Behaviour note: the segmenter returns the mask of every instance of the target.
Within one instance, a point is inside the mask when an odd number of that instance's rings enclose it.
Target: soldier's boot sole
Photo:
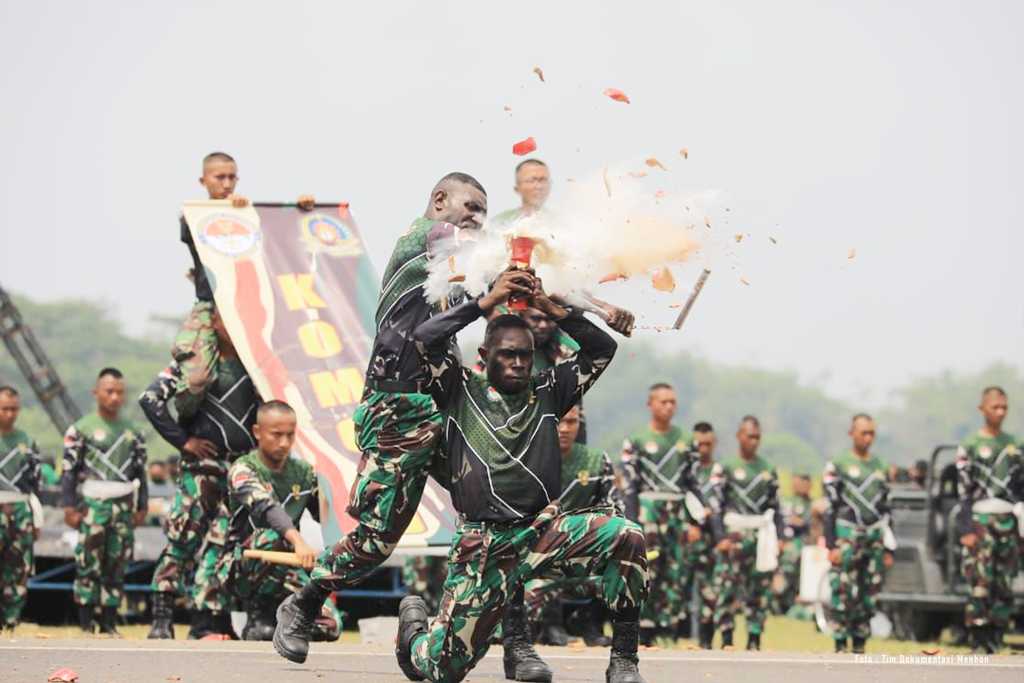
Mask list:
[[[407,596],[401,600],[399,607],[399,622],[395,652],[397,661],[402,672],[410,681],[421,681],[426,679],[413,664],[411,650],[413,638],[428,631],[428,620],[426,604],[424,600],[418,596]]]
[[[304,663],[307,659],[312,628],[313,618],[306,616],[297,600],[297,594],[293,594],[281,603],[276,612],[277,624],[272,641],[275,649],[279,655],[295,663]]]

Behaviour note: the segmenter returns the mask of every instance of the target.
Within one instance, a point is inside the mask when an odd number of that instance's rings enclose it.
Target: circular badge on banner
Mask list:
[[[249,221],[237,215],[221,213],[207,215],[201,222],[197,231],[200,241],[219,253],[227,256],[236,257],[248,253],[259,243],[260,237],[259,229]]]
[[[336,218],[320,213],[313,213],[302,217],[300,223],[302,239],[312,248],[332,255],[345,256],[352,256],[361,254],[359,239],[355,238],[347,226]]]

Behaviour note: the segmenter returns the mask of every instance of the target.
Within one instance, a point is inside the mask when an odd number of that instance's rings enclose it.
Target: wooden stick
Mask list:
[[[679,314],[674,324],[674,329],[680,329],[688,315],[709,276],[711,271],[707,269],[704,269],[695,284],[691,293]]]
[[[267,563],[284,565],[296,567],[302,567],[302,563],[294,552],[272,551],[247,549],[243,551],[243,558],[258,560]]]

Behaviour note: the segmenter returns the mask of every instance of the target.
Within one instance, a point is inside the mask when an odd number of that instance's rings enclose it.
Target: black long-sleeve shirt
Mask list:
[[[442,447],[448,463],[453,504],[468,520],[504,522],[529,519],[561,493],[561,459],[557,430],[558,421],[596,381],[609,364],[617,347],[614,339],[579,315],[572,315],[559,323],[581,347],[577,354],[532,377],[529,386],[518,394],[501,394],[484,375],[463,367],[449,341],[457,332],[483,315],[475,300],[456,307],[421,324],[413,334],[431,375],[427,388],[444,414]]]

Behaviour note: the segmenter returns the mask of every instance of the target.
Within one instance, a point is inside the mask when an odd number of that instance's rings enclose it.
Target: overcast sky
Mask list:
[[[106,299],[133,330],[143,330],[150,314],[181,315],[190,304],[186,249],[177,242],[176,216],[181,200],[200,197],[199,161],[206,152],[223,148],[240,160],[241,193],[257,200],[289,200],[306,191],[326,200],[349,200],[379,271],[400,231],[423,210],[432,182],[450,169],[471,172],[487,185],[492,213],[513,205],[511,143],[532,134],[558,185],[611,165],[660,156],[679,187],[721,190],[735,215],[733,226],[752,235],[738,270],[717,269],[684,334],[659,339],[717,360],[795,371],[843,396],[872,403],[909,378],[946,369],[973,370],[997,359],[1020,363],[1024,340],[1021,274],[1024,165],[1021,2],[527,2],[233,3],[7,2],[0,9],[2,179],[0,189],[0,284],[44,301],[72,296]],[[633,104],[617,104],[600,95],[607,86],[623,89]],[[542,66],[546,84],[531,72]]]

